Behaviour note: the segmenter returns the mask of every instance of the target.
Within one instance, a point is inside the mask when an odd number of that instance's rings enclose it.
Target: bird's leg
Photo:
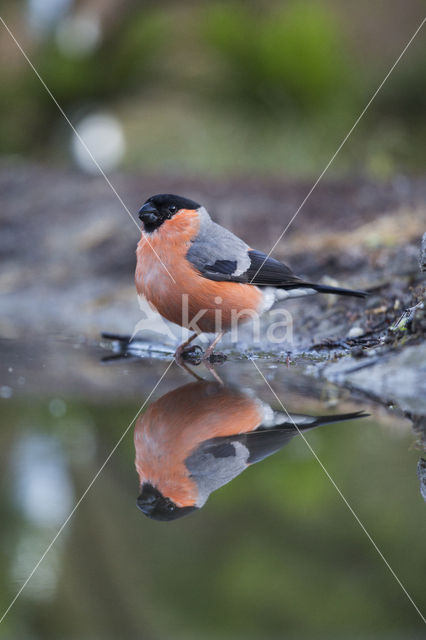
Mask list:
[[[209,360],[212,354],[213,354],[214,348],[216,345],[222,338],[225,332],[226,331],[221,331],[206,350],[203,357],[203,360]]]
[[[220,377],[215,370],[213,365],[208,361],[205,361],[205,365],[208,370],[218,383],[219,383],[223,386],[224,386],[224,382],[223,381]]]
[[[191,336],[176,349],[174,356],[179,365],[183,360],[183,354],[186,348],[198,335],[198,333],[195,333]]]
[[[180,360],[176,360],[177,364],[196,379],[198,381],[205,381],[203,380],[205,379],[198,375],[191,369],[186,364],[183,360],[182,357]]]

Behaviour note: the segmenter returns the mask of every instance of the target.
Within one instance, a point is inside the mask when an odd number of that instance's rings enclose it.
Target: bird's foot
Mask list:
[[[185,361],[190,363],[196,365],[200,364],[203,358],[202,354],[203,354],[202,348],[198,345],[194,345],[183,350],[182,356]]]
[[[214,363],[222,362],[227,358],[221,354],[211,354],[206,359],[205,355],[203,358],[203,362],[206,368],[217,382],[223,386],[224,385],[223,381],[215,370]],[[224,358],[221,360],[215,360],[216,356]]]
[[[181,345],[176,351],[174,355],[176,362],[179,364],[186,362],[196,365],[200,364],[203,358],[202,355],[202,348],[198,345],[189,346]]]
[[[225,354],[221,353],[216,353],[212,351],[209,352],[209,349],[207,349],[203,356],[202,360],[211,364],[221,364],[227,360],[227,356]]]

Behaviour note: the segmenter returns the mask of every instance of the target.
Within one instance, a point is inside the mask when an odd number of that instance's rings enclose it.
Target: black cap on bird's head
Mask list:
[[[144,230],[150,233],[162,225],[164,221],[172,218],[179,210],[183,209],[194,210],[198,209],[201,205],[189,199],[179,196],[171,194],[159,194],[148,198],[138,213],[139,218],[144,224]]]
[[[168,498],[163,496],[155,487],[148,483],[143,483],[141,492],[137,500],[137,505],[144,514],[152,519],[163,521],[170,521],[178,519],[196,510],[197,506],[192,506],[178,507],[173,501]]]

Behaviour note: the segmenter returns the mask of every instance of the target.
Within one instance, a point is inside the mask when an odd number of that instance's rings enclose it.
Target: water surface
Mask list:
[[[122,436],[126,434],[1,625],[4,638],[14,638],[269,638],[368,637],[421,638],[424,624],[336,490],[304,440],[312,447],[420,609],[425,609],[425,505],[420,495],[416,467],[420,455],[410,421],[400,414],[304,375],[302,365],[289,366],[258,358],[255,363],[271,385],[270,389],[251,361],[227,362],[217,370],[224,383],[224,392],[203,365],[194,370],[208,382],[197,383],[174,363],[152,394],[152,390],[168,366],[169,358],[102,362],[107,351],[71,337],[67,340],[1,341],[1,511],[0,604],[4,611]],[[148,411],[160,407],[171,441],[196,424],[215,437],[223,424],[244,434],[244,424],[253,427],[251,407],[268,405],[279,415],[288,411],[301,429],[301,418],[365,411],[371,416],[328,424],[303,432],[303,437],[289,424],[282,446],[268,444],[257,462],[212,490],[204,505],[176,521],[158,521],[146,516],[136,504],[141,488],[135,465],[134,429],[140,427]],[[186,392],[185,408],[177,405]],[[170,459],[161,473],[169,473]],[[132,422],[142,405],[141,416]]]

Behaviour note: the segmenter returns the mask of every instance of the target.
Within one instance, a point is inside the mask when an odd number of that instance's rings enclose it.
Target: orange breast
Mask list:
[[[187,261],[186,256],[192,240],[198,232],[199,222],[197,211],[182,210],[170,220],[166,220],[154,233],[142,236],[137,248],[137,264],[135,278],[137,291],[147,299],[163,317],[181,326],[190,327],[191,321],[197,316],[196,323],[203,332],[216,332],[229,329],[232,322],[242,322],[247,320],[262,307],[263,296],[259,288],[246,284],[213,281],[205,278]]]

